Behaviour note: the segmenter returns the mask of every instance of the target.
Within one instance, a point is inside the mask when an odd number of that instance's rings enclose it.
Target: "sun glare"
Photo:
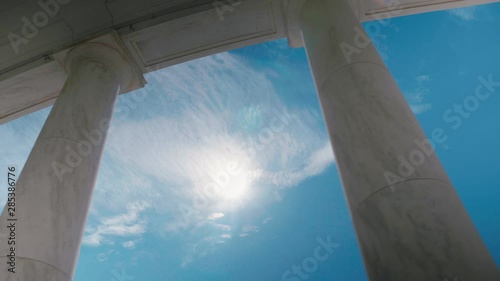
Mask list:
[[[249,180],[247,176],[246,175],[245,171],[242,171],[242,173],[236,176],[233,176],[228,186],[223,190],[221,196],[222,194],[223,199],[230,201],[238,201],[244,199],[244,197],[248,194],[249,186]]]

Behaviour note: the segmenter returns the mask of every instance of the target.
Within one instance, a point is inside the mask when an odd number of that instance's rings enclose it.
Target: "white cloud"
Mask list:
[[[213,200],[200,212],[201,216],[190,217],[185,221],[179,208],[179,202],[193,206],[193,194],[215,181],[214,174],[227,171],[228,163],[237,163],[243,178],[247,175],[254,175],[248,179],[249,195],[242,200],[274,200],[265,196],[269,190],[278,193],[285,187],[291,187],[312,176],[319,174],[334,161],[320,111],[305,109],[300,104],[295,107],[288,106],[277,94],[269,71],[258,71],[229,54],[225,53],[168,68],[153,74],[160,78],[148,84],[146,99],[127,108],[125,101],[132,101],[132,93],[120,96],[115,112],[112,129],[109,134],[93,198],[83,242],[89,246],[117,243],[126,248],[133,247],[146,230],[159,233],[175,231],[205,223],[219,232],[205,242],[211,245],[222,243],[220,239],[221,231],[231,231],[232,225],[212,223],[232,209],[219,198]],[[45,110],[0,127],[2,146],[16,149],[6,153],[6,164],[22,163],[29,153],[49,110]],[[232,185],[241,184],[241,180],[231,178]],[[155,210],[146,216],[144,212],[150,208]],[[254,233],[258,228],[240,234]],[[210,252],[207,247],[201,253]]]
[[[83,240],[84,245],[97,246],[103,243],[103,242],[112,243],[114,238],[119,237],[139,236],[146,231],[146,221],[140,217],[141,213],[150,207],[149,203],[141,202],[136,202],[128,205],[127,208],[128,212],[120,215],[100,219],[96,227],[93,226],[87,227]]]
[[[224,230],[226,231],[230,231],[232,227],[230,225],[218,224],[213,225],[218,229]]]
[[[207,219],[210,220],[216,220],[216,219],[224,217],[224,214],[220,212],[216,212],[218,213],[213,213],[210,215],[209,215]]]
[[[321,173],[330,165],[334,163],[334,157],[332,148],[330,142],[327,142],[309,155],[308,159],[305,160],[303,166],[290,169],[283,169],[279,171],[270,171],[258,170],[254,177],[260,180],[283,188],[296,186],[299,183],[309,177],[317,175]]]
[[[131,249],[135,248],[135,244],[136,245],[134,241],[125,241],[127,242],[123,242],[122,245],[124,248]]]
[[[260,229],[258,226],[252,225],[244,225],[240,230],[239,235],[237,236],[242,237],[246,237],[252,234],[257,233],[261,230]]]
[[[181,258],[181,262],[180,267],[186,267],[196,259],[206,256],[211,252],[219,245],[225,243],[225,241],[220,239],[227,239],[231,237],[211,236],[210,237],[206,237],[196,242],[192,243],[188,243],[184,246],[185,250],[185,254]]]
[[[100,262],[104,262],[103,261],[107,260],[107,257],[105,253],[101,253],[97,256],[97,260]]]
[[[231,234],[225,234],[221,235],[221,238],[228,239],[232,238]]]
[[[207,212],[210,220],[218,219],[213,214],[228,211],[223,196],[215,198],[196,216],[184,219],[180,204],[193,205],[193,196],[208,186],[217,183],[216,174],[226,173],[228,164],[235,162],[242,171],[241,176],[231,177],[228,191],[244,181],[253,196],[259,196],[261,184],[271,185],[278,189],[296,185],[308,177],[317,175],[333,162],[333,155],[323,126],[321,113],[314,110],[288,107],[278,96],[270,79],[263,73],[257,71],[228,54],[220,54],[162,70],[156,74],[162,77],[150,85],[150,95],[143,103],[145,112],[138,108],[133,111],[139,116],[116,123],[108,138],[107,151],[120,170],[116,172],[126,178],[129,174],[133,176],[135,184],[116,195],[118,201],[112,204],[102,201],[110,196],[99,196],[101,208],[111,205],[120,207],[120,202],[134,198],[150,201],[157,212],[175,218],[163,228],[169,231],[177,231],[207,219]],[[111,181],[105,181],[109,184],[98,191],[102,194],[114,192],[111,188],[121,188]],[[163,102],[162,97],[171,92],[178,93],[176,102]],[[152,180],[161,183],[153,185]]]
[[[415,114],[420,114],[429,111],[431,108],[432,110],[432,105],[428,103],[426,104],[418,104],[410,105],[410,107]]]
[[[260,230],[258,226],[250,225],[247,225],[243,226],[239,235],[240,237],[244,237],[250,235],[250,234],[259,232],[259,230]]]
[[[424,81],[428,81],[430,80],[430,76],[428,75],[422,75],[420,76],[419,76],[415,78],[416,80],[416,81],[420,82]]]
[[[108,251],[104,253],[104,252],[97,255],[97,257],[96,257],[99,262],[107,261],[109,256],[118,254],[119,252],[115,250],[112,249]]]
[[[449,13],[458,18],[465,21],[470,21],[475,19],[475,14],[476,10],[475,7],[467,7],[465,8],[460,8],[448,10]]]
[[[405,95],[409,100],[409,105],[414,114],[421,114],[428,111],[432,108],[432,104],[424,102],[426,98],[430,91],[426,84],[427,82],[431,80],[429,75],[420,75],[415,78],[416,86],[410,91],[405,91]]]
[[[265,224],[269,223],[272,219],[272,217],[267,217],[269,218],[265,218],[262,223]]]

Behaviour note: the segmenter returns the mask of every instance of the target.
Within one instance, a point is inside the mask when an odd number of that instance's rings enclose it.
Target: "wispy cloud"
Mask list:
[[[108,257],[118,254],[119,252],[115,250],[112,249],[108,251],[98,254],[96,258],[99,262],[103,262],[109,259],[108,258]]]
[[[220,212],[215,212],[217,213],[211,213],[213,214],[209,215],[207,219],[210,220],[214,220],[224,217],[224,214]]]
[[[291,106],[281,98],[273,83],[277,74],[270,71],[257,71],[246,62],[226,52],[165,69],[156,73],[158,79],[149,81],[147,97],[144,101],[129,108],[126,114],[114,120],[107,142],[83,240],[84,245],[93,246],[115,243],[131,249],[147,230],[158,234],[173,233],[187,227],[195,228],[204,225],[212,227],[214,234],[200,239],[190,237],[189,231],[184,238],[192,248],[187,247],[185,264],[189,263],[191,252],[198,251],[196,255],[210,252],[211,247],[202,246],[208,244],[214,247],[224,242],[220,235],[242,236],[254,233],[259,229],[241,231],[223,220],[228,213],[252,198],[261,202],[270,202],[276,199],[266,195],[271,192],[280,193],[308,178],[319,174],[335,161],[333,156],[320,112],[300,105]],[[239,205],[229,204],[222,198],[214,198],[201,212],[204,216],[192,217],[186,222],[178,203],[192,205],[194,196],[198,191],[214,181],[214,175],[227,169],[229,163],[239,163],[239,168],[248,185],[249,194]],[[45,110],[1,127],[2,134],[1,147],[11,147],[17,150],[6,154],[11,162],[19,161],[19,155],[27,156],[49,111]],[[119,103],[115,111],[115,116],[124,112]],[[130,94],[120,96],[120,101],[129,101]],[[232,180],[231,185],[241,185],[241,180]],[[24,126],[27,122],[34,125],[20,129],[15,126]],[[279,126],[279,130],[269,131]]]
[[[420,114],[429,111],[431,108],[432,110],[432,105],[428,103],[426,104],[410,105],[410,106],[412,110],[415,114]]]
[[[431,77],[428,75],[420,75],[415,78],[415,84],[414,88],[410,90],[405,92],[405,94],[408,99],[409,104],[412,111],[416,114],[421,114],[428,111],[432,108],[432,104],[425,101],[426,97],[429,93],[429,89],[426,84],[431,81]]]
[[[122,245],[125,248],[130,249],[134,249],[136,245],[136,242],[134,241],[125,241],[127,242],[123,242]]]
[[[474,7],[468,7],[464,8],[460,8],[448,10],[449,13],[458,18],[465,21],[470,21],[475,19],[476,18],[475,16],[476,8]]]
[[[280,99],[268,74],[259,72],[229,54],[225,53],[169,68],[158,72],[162,79],[150,85],[151,96],[143,104],[147,109],[145,113],[115,124],[107,145],[107,152],[120,168],[119,174],[126,178],[128,171],[136,178],[137,186],[127,189],[127,196],[118,195],[117,199],[139,198],[152,201],[153,208],[160,213],[167,214],[174,219],[167,223],[167,230],[174,230],[195,224],[208,217],[197,218],[186,223],[179,208],[179,201],[192,205],[194,195],[201,189],[214,182],[214,176],[226,169],[228,164],[236,162],[244,175],[253,175],[247,179],[252,193],[256,197],[262,191],[256,186],[263,185],[279,189],[296,185],[308,177],[317,175],[333,162],[333,155],[323,126],[321,113],[310,109],[289,107]],[[212,214],[224,211],[223,200],[216,199],[203,209],[204,213]],[[178,93],[178,100],[170,103],[161,101],[163,95],[171,92]],[[111,192],[114,185],[110,180],[106,186],[100,185],[99,193]],[[285,125],[279,118],[279,114],[289,114],[292,118]],[[269,136],[270,126],[283,126],[282,130]],[[106,207],[110,203],[101,201],[100,207]],[[123,202],[114,202],[113,206],[120,206]],[[141,176],[145,178],[143,185]]]
[[[248,236],[253,233],[256,233],[260,231],[260,228],[258,226],[250,225],[246,225],[241,228],[239,236],[241,237],[245,237]]]
[[[430,76],[428,75],[421,75],[415,78],[415,80],[419,82],[428,81],[430,80]]]
[[[198,258],[206,256],[211,252],[218,246],[225,243],[225,239],[232,238],[228,236],[220,237],[224,235],[218,236],[211,236],[205,237],[196,242],[188,243],[184,246],[185,250],[184,249],[185,254],[181,258],[180,267],[186,267]]]
[[[111,217],[108,217],[100,219],[96,226],[88,226],[82,242],[86,245],[97,246],[104,242],[113,242],[115,237],[124,237],[137,236],[143,234],[146,230],[145,226],[146,224],[144,218],[141,218],[140,214],[151,206],[147,203],[143,202],[135,202],[137,203],[132,203],[127,206],[127,213]],[[131,247],[134,245],[132,241],[128,241],[123,244],[124,247]]]
[[[320,174],[330,165],[334,163],[334,158],[332,148],[329,141],[322,146],[313,151],[300,167],[296,167],[275,171],[257,170],[255,177],[263,182],[270,183],[276,186],[283,188],[291,187],[295,186],[307,178]]]
[[[233,228],[229,225],[221,224],[214,224],[214,226],[218,229],[220,229],[225,231],[229,231]]]
[[[224,53],[161,70],[155,74],[159,79],[149,79],[147,98],[123,118],[115,119],[107,142],[105,155],[95,192],[87,231],[84,238],[85,245],[98,245],[120,239],[123,247],[132,246],[128,241],[135,241],[146,229],[159,234],[175,234],[190,227],[190,232],[182,231],[182,237],[186,244],[182,265],[187,266],[194,259],[208,253],[226,241],[228,236],[245,236],[258,231],[258,229],[238,229],[223,220],[235,207],[220,198],[213,199],[201,210],[202,216],[185,217],[179,206],[180,202],[192,207],[194,197],[199,190],[214,182],[214,175],[226,169],[228,164],[237,162],[249,184],[249,199],[270,202],[280,197],[268,197],[269,192],[278,193],[322,172],[335,161],[320,112],[302,107],[290,107],[279,96],[272,81],[275,77],[272,72],[258,71],[230,54]],[[148,202],[153,214],[142,220],[119,222],[118,216],[105,220],[99,219],[106,213],[131,213],[122,207],[138,200]],[[284,128],[269,135],[270,126]],[[286,125],[280,118],[280,113],[289,116]],[[119,98],[124,100],[130,97],[126,95]],[[240,182],[231,180],[232,185]]]

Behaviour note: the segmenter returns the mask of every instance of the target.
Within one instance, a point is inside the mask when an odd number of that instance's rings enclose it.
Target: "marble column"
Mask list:
[[[67,281],[72,280],[78,256],[87,215],[101,159],[110,119],[117,96],[121,88],[133,80],[131,68],[126,58],[114,48],[101,43],[86,43],[72,49],[66,57],[65,66],[68,76],[64,87],[50,113],[19,177],[17,183],[15,218],[15,245],[8,245],[6,240],[0,241],[0,281]],[[5,208],[0,219],[1,232],[10,224],[8,210]],[[10,247],[15,247],[15,273],[9,272],[9,263]]]
[[[500,280],[499,271],[420,126],[389,71],[363,29],[346,0],[308,0],[301,6],[299,14],[301,31],[335,155],[339,171],[368,276],[370,281],[421,281],[468,280],[495,281]]]

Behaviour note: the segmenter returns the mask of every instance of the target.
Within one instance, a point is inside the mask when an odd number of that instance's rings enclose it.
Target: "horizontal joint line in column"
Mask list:
[[[433,178],[415,178],[411,179],[407,179],[403,181],[401,181],[392,185],[389,185],[385,186],[378,190],[374,192],[368,196],[361,202],[356,206],[355,210],[358,210],[360,206],[373,196],[382,191],[393,186],[412,181],[424,180],[428,180],[441,182],[449,185],[452,186],[452,185],[450,182],[439,179]]]
[[[16,256],[17,259],[21,259],[28,260],[43,264],[55,269],[60,272],[66,276],[68,280],[72,280],[71,279],[70,275],[57,267],[53,265],[49,264],[45,262],[30,258],[18,256]],[[2,258],[5,257],[7,260],[8,258],[7,256],[1,256]]]
[[[41,139],[42,140],[57,139],[59,139],[71,141],[78,144],[78,143],[82,141],[77,141],[69,138],[61,137],[46,137]]]
[[[337,69],[333,72],[324,80],[319,88],[319,90],[322,90],[324,86],[325,83],[338,72],[350,66],[358,64],[371,64],[382,67],[383,68],[388,71],[389,71],[386,65],[374,62],[355,62],[343,66]]]

